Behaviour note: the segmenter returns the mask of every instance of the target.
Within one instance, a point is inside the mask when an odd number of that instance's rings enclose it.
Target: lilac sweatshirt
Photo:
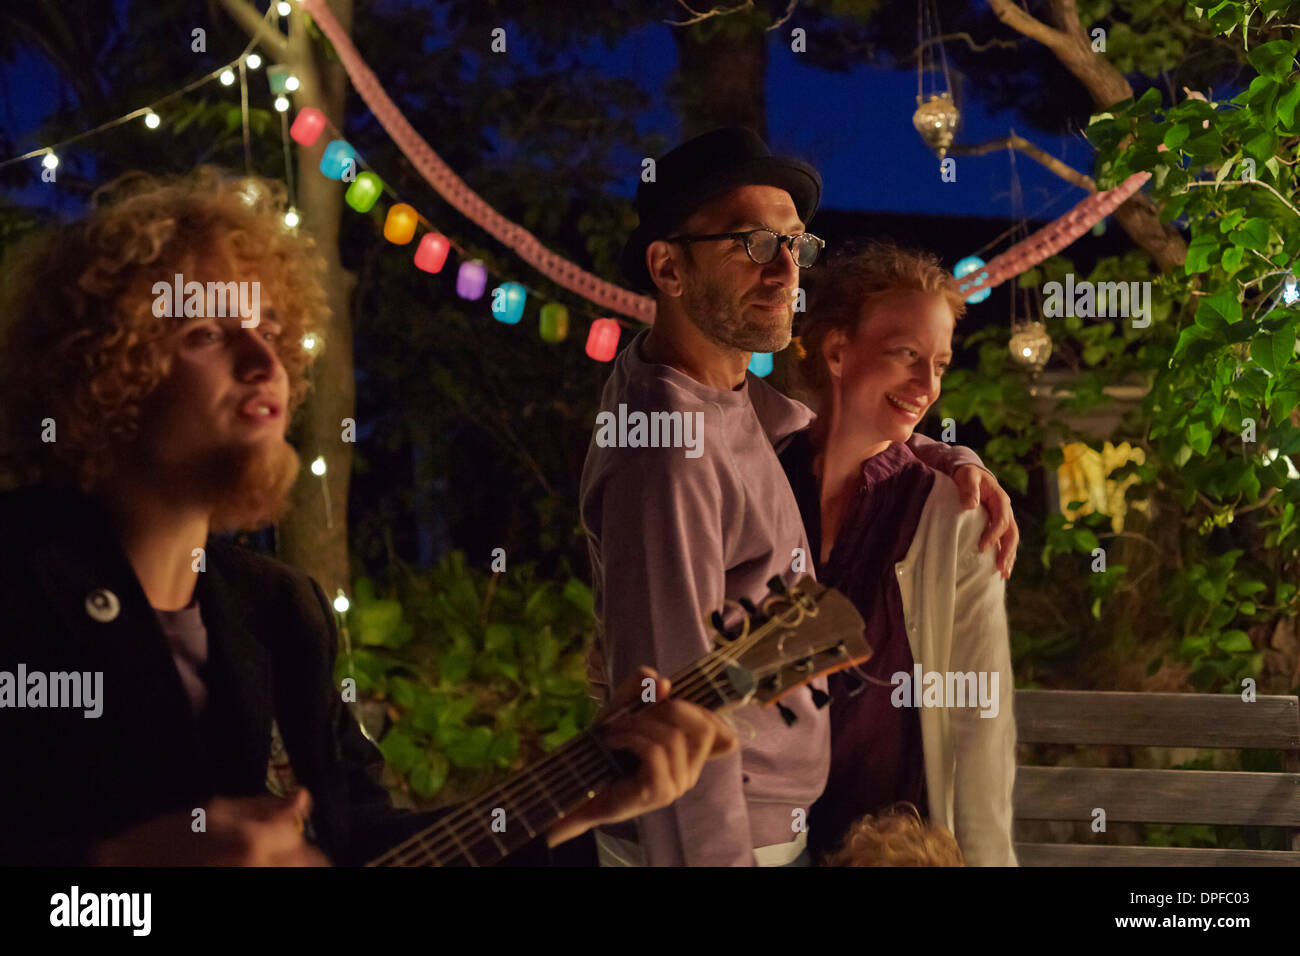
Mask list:
[[[708,653],[713,647],[707,616],[727,599],[762,600],[773,574],[793,581],[803,575],[792,571],[796,549],[802,549],[808,575],[814,564],[797,504],[775,451],[815,417],[805,405],[784,396],[751,373],[736,390],[714,389],[671,367],[645,361],[641,347],[648,330],[638,334],[618,356],[604,392],[581,480],[581,515],[592,561],[597,635],[611,687],[646,663],[668,677]],[[749,705],[732,712],[742,741],[738,752],[707,763],[696,786],[668,807],[637,818],[638,839],[650,865],[754,866],[753,848],[793,841],[796,816],[803,819],[827,782],[830,754],[828,715],[813,706],[809,692],[800,689],[783,701],[799,718],[788,728],[774,708]],[[916,436],[910,446],[926,463],[946,472],[979,460],[971,452]],[[637,413],[679,413],[684,429],[661,442],[662,427],[636,429]],[[680,447],[650,447],[678,437]],[[813,683],[825,691],[825,678]]]

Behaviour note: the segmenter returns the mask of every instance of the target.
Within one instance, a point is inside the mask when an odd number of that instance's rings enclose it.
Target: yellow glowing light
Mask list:
[[[292,74],[285,79],[285,87],[288,91],[292,92],[299,89],[300,83],[297,77]]]
[[[350,607],[350,603],[342,589],[338,589],[336,598],[333,603],[334,609],[339,613],[346,613]]]
[[[296,227],[300,223],[300,218],[296,210],[291,208],[284,214],[284,222],[287,227],[292,228]]]
[[[52,152],[47,152],[43,158],[42,163],[43,166],[48,169],[53,169],[57,167],[59,163],[58,157]]]
[[[311,463],[311,470],[314,475],[321,476],[326,473],[326,463],[323,456],[319,456]]]
[[[260,66],[262,61],[260,55],[256,53],[251,53],[246,57],[245,61],[249,69],[258,69]]]
[[[225,69],[219,76],[219,79],[222,85],[229,86],[233,84],[235,80],[234,72],[229,69]]]
[[[274,106],[275,110],[284,113],[290,108],[290,102],[286,97],[282,96],[278,96],[274,102]]]

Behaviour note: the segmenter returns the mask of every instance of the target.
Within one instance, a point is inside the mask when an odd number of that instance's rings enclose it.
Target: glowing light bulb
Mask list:
[[[277,5],[277,13],[281,16],[289,16],[291,12],[292,8],[290,3],[286,2],[286,0],[280,0]]]
[[[233,84],[235,80],[234,72],[229,69],[225,69],[219,76],[219,79],[222,85],[229,86]]]
[[[284,223],[287,227],[292,228],[296,227],[300,223],[300,218],[295,209],[291,208],[284,214]]]
[[[304,350],[310,353],[314,353],[318,349],[319,341],[316,335],[312,333],[306,333],[302,340],[302,346]]]
[[[288,91],[292,92],[299,89],[300,83],[297,77],[292,74],[285,79],[285,87]]]
[[[323,456],[318,456],[312,463],[310,467],[313,474],[317,476],[323,476],[326,472],[326,463]]]
[[[274,107],[276,111],[285,112],[290,108],[290,102],[285,96],[278,96],[274,102]]]
[[[247,66],[251,69],[258,69],[262,62],[260,55],[256,53],[250,53],[245,60]]]
[[[145,114],[144,119],[145,125],[151,129],[155,129],[160,126],[161,120],[156,113],[150,110]]]
[[[42,163],[43,166],[48,169],[53,169],[57,167],[59,163],[58,157],[52,152],[47,152],[43,158]]]
[[[350,602],[341,589],[338,589],[336,598],[333,603],[334,609],[341,614],[347,612],[350,606]]]

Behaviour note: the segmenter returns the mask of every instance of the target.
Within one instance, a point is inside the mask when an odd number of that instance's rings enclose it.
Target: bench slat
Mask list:
[[[1104,808],[1108,822],[1175,823],[1300,827],[1300,773],[1273,773],[1019,766],[1016,772],[1013,813],[1017,819],[1091,821],[1093,808]]]
[[[1197,848],[1147,847],[1069,844],[1015,844],[1015,850],[1021,866],[1033,867],[1060,866],[1109,867],[1115,866],[1220,867],[1251,866],[1300,866],[1300,852]]]
[[[1262,696],[1247,704],[1238,695],[1083,691],[1049,691],[1019,690],[1015,692],[1015,712],[1019,741],[1032,743],[1225,748],[1300,749],[1300,701],[1294,696]]]

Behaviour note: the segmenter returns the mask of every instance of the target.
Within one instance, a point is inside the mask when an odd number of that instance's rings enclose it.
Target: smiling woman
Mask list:
[[[309,239],[283,226],[284,186],[268,180],[230,177],[211,167],[202,167],[181,178],[161,178],[139,173],[127,174],[96,192],[92,214],[82,222],[52,228],[22,248],[5,264],[0,337],[0,464],[21,482],[43,482],[93,491],[108,471],[111,448],[139,433],[142,404],[166,380],[173,363],[173,335],[195,309],[157,310],[156,284],[175,284],[178,275],[204,287],[240,283],[249,287],[248,312],[254,311],[252,287],[256,284],[262,317],[269,316],[268,303],[276,303],[273,351],[288,381],[282,417],[289,418],[308,392],[305,372],[316,353],[301,347],[305,334],[318,332],[328,309],[319,279],[323,266]],[[242,323],[238,308],[233,323],[244,344],[270,341]]]

